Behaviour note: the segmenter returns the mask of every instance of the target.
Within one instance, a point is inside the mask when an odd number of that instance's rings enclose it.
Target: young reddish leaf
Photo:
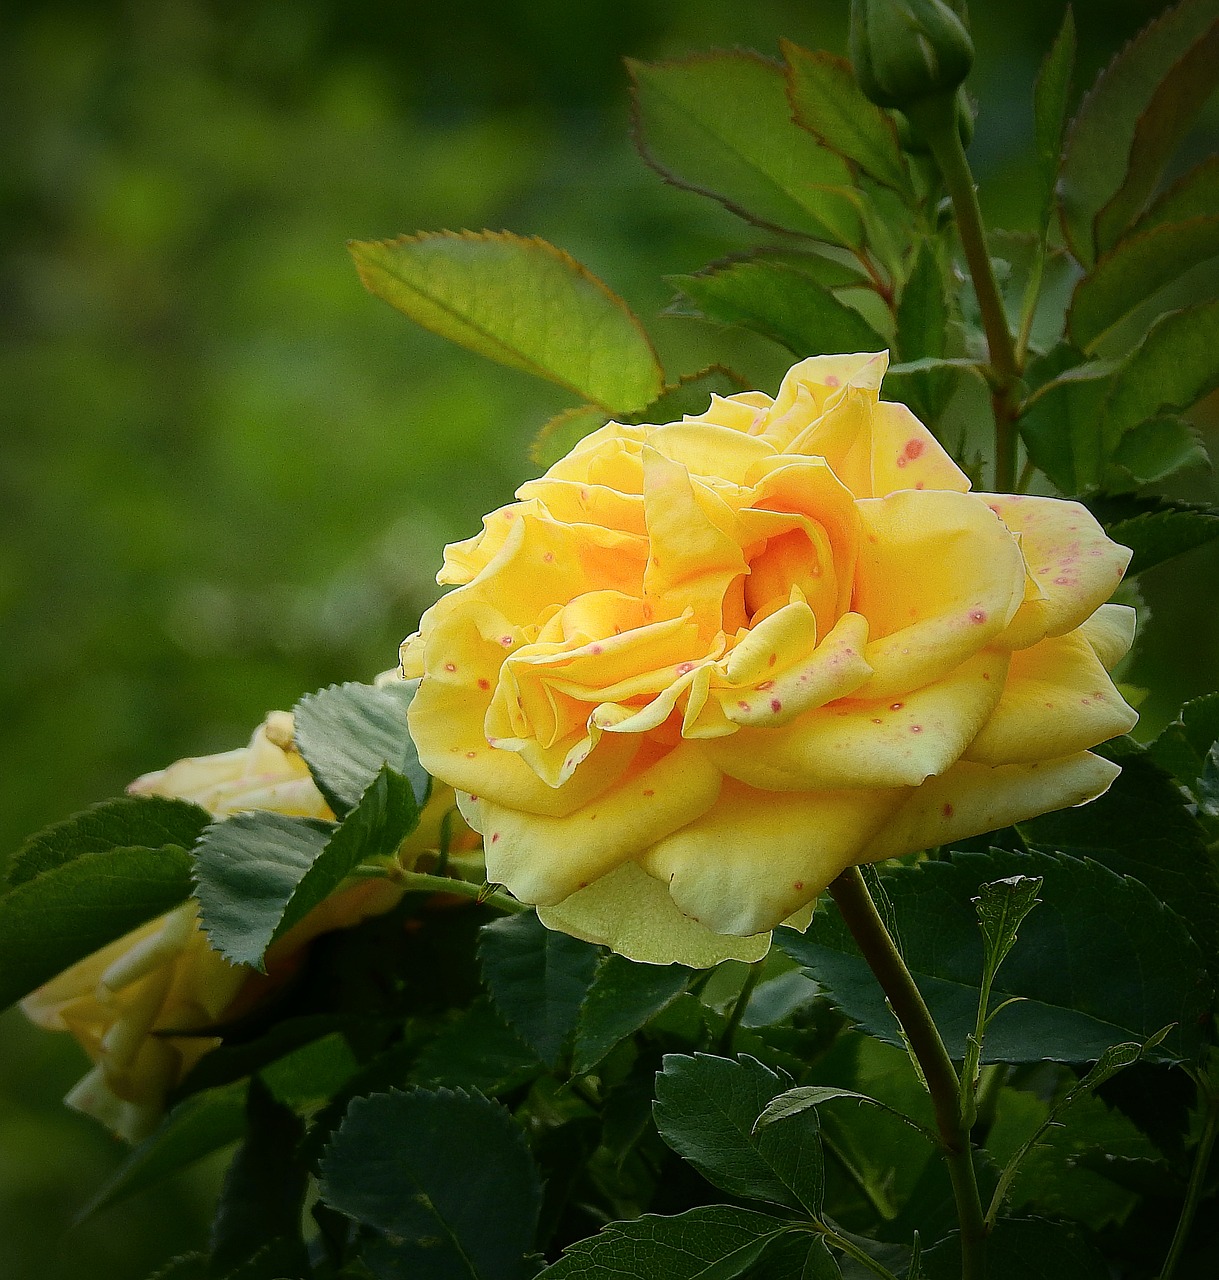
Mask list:
[[[1068,131],[1060,178],[1064,231],[1072,251],[1087,266],[1095,260],[1094,218],[1123,185],[1138,124],[1160,83],[1191,46],[1208,30],[1215,18],[1215,0],[1186,0],[1161,15],[1136,36],[1100,74],[1092,90],[1085,96]]]
[[[552,381],[612,411],[630,411],[651,402],[663,386],[663,373],[649,338],[624,301],[564,251],[536,237],[526,239],[507,232],[445,232],[374,242],[352,242],[349,247],[365,287],[426,328],[489,359]]]
[[[1162,224],[1125,238],[1099,259],[1091,272],[1080,280],[1073,295],[1068,316],[1068,329],[1075,343],[1085,350],[1093,352],[1109,331],[1154,293],[1203,260],[1219,254],[1219,216],[1193,218],[1188,221]]]
[[[1216,19],[1204,35],[1178,60],[1158,86],[1146,110],[1139,118],[1131,147],[1128,168],[1121,186],[1097,216],[1095,226],[1097,247],[1102,251],[1112,247],[1146,205],[1170,159],[1214,89],[1219,72],[1219,19]]]
[[[757,224],[855,248],[860,245],[863,231],[852,175],[845,159],[824,147],[792,121],[784,77],[778,65],[753,53],[738,51],[698,56],[680,61],[650,64],[627,60],[634,82],[634,121],[637,144],[645,160],[672,184],[714,198],[738,215]]]
[[[889,115],[866,99],[858,87],[848,60],[825,51],[809,51],[784,39],[780,45],[787,64],[788,95],[796,123],[811,132],[820,142],[859,167],[872,178],[904,194],[910,194],[910,178],[900,148],[895,122]]]

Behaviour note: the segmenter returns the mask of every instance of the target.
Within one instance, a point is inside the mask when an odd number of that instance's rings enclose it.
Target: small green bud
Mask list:
[[[974,56],[973,42],[961,16],[944,0],[851,0],[849,49],[857,82],[867,99],[884,108],[905,108],[930,98],[951,96],[968,75]]]

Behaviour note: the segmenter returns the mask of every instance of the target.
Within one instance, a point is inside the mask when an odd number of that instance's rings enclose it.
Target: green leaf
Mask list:
[[[931,1010],[951,1055],[960,1061],[976,1022],[983,951],[972,903],[983,884],[1014,874],[1043,877],[1042,905],[1023,922],[1022,945],[1009,956],[992,989],[996,1002],[1019,998],[992,1018],[982,1056],[989,1062],[1090,1062],[1115,1043],[1145,1039],[1170,1022],[1178,1025],[1160,1056],[1194,1059],[1202,1049],[1202,1027],[1212,997],[1203,957],[1182,920],[1138,881],[1121,877],[1099,863],[1068,856],[994,851],[987,854],[954,853],[950,861],[897,869],[882,878],[906,961]],[[819,909],[805,934],[781,928],[775,940],[825,986],[828,997],[869,1034],[896,1046],[902,1043],[897,1023],[836,909]]]
[[[183,848],[168,846],[160,849],[118,848],[90,854],[48,870],[16,886],[0,898],[0,1008],[5,1007],[93,952],[184,901],[190,894],[190,858]]]
[[[848,164],[792,121],[783,73],[777,65],[755,54],[737,51],[702,55],[680,61],[652,64],[626,60],[634,81],[634,115],[637,143],[645,160],[672,184],[717,199],[733,212],[762,226],[799,233],[853,248],[861,244],[862,224]]]
[[[599,405],[584,404],[563,411],[547,420],[539,430],[530,446],[529,453],[530,459],[539,466],[548,468],[566,455],[585,437],[605,424],[607,420],[607,411]]]
[[[1130,353],[1115,373],[1111,392],[1103,408],[1105,437],[1110,439],[1149,419],[1189,409],[1219,385],[1219,298],[1211,300],[1164,315],[1152,326],[1143,342]]]
[[[1108,1265],[1083,1232],[1070,1224],[1031,1218],[1014,1218],[998,1220],[987,1244],[987,1280],[1110,1280],[1111,1273]],[[961,1268],[958,1239],[956,1232],[922,1254],[924,1280],[960,1280]]]
[[[353,682],[329,687],[301,699],[294,709],[295,741],[328,805],[340,816],[356,805],[385,765],[410,780],[420,808],[427,801],[431,781],[419,762],[405,717],[418,682],[393,682],[379,687]]]
[[[791,1230],[791,1224],[767,1214],[726,1205],[704,1205],[673,1217],[646,1215],[635,1220],[611,1223],[595,1236],[568,1246],[560,1260],[540,1273],[538,1280],[595,1280],[618,1276],[625,1280],[728,1280],[745,1274],[759,1260],[767,1246]]]
[[[1212,215],[1219,206],[1219,155],[1211,155],[1185,174],[1160,195],[1132,229],[1132,234],[1144,232],[1162,224],[1177,223]]]
[[[476,1091],[488,1097],[494,1097],[517,1088],[540,1074],[544,1068],[537,1055],[507,1024],[486,998],[476,1000],[439,1031],[422,1050],[411,1072],[411,1082],[432,1088],[442,1085]]]
[[[869,101],[858,88],[849,60],[825,51],[809,51],[785,39],[779,42],[787,67],[788,94],[795,121],[826,146],[881,183],[909,197],[912,187],[892,117]]]
[[[1139,120],[1151,103],[1161,82],[1170,74],[1179,58],[1209,29],[1214,17],[1214,0],[1187,0],[1159,16],[1120,52],[1102,72],[1090,93],[1083,100],[1067,134],[1060,179],[1065,234],[1074,254],[1087,266],[1095,258],[1094,218],[1122,187],[1127,175]]]
[[[1180,782],[1192,790],[1202,775],[1211,749],[1219,737],[1219,692],[1185,702],[1176,720],[1167,726],[1148,750],[1151,758]]]
[[[768,1241],[760,1259],[748,1273],[750,1280],[841,1280],[842,1274],[824,1239],[805,1232],[791,1232]]]
[[[1042,886],[1041,878],[1015,875],[982,885],[975,904],[984,942],[984,975],[995,975],[1015,944],[1019,927],[1027,915],[1040,900],[1037,895]]]
[[[30,880],[41,873],[86,855],[115,849],[140,847],[154,849],[170,845],[189,850],[212,818],[206,810],[186,801],[155,796],[125,796],[106,801],[46,828],[29,838],[12,857],[7,868],[7,886],[12,887]]]
[[[1180,791],[1147,752],[1119,740],[1106,746],[1105,752],[1122,765],[1122,772],[1104,795],[1086,807],[1063,809],[1020,824],[1020,833],[1032,844],[1063,849],[1102,863],[1114,872],[1141,881],[1165,904],[1180,916],[1203,951],[1219,961],[1219,873],[1206,847],[1206,839]]]
[[[1126,577],[1131,578],[1171,558],[1219,538],[1219,507],[1153,496],[1099,494],[1084,498],[1085,503],[1113,540],[1131,548],[1134,553]]]
[[[860,1104],[876,1107],[894,1116],[916,1130],[934,1145],[938,1145],[939,1139],[916,1120],[883,1102],[868,1095],[849,1089],[832,1086],[803,1086],[790,1089],[774,1098],[763,1110],[755,1123],[755,1131],[771,1124],[791,1118],[830,1101],[841,1099],[850,1099]]]
[[[1120,432],[1104,434],[1101,410],[1113,386],[1114,368],[1110,362],[1097,361],[1071,368],[1046,383],[1031,397],[1021,415],[1020,430],[1031,459],[1063,493],[1078,493],[1100,483],[1105,464],[1120,440]]]
[[[691,1056],[668,1054],[656,1082],[655,1122],[662,1139],[716,1186],[730,1194],[767,1201],[820,1216],[824,1179],[820,1140],[815,1123],[786,1129],[769,1126],[755,1133],[754,1124],[768,1103],[791,1087],[791,1079],[747,1055],[735,1060],[701,1054]]]
[[[976,361],[962,359],[927,359],[891,365],[885,375],[884,390],[886,398],[906,404],[922,422],[933,428],[939,422],[952,398],[967,377],[981,379],[981,373]]]
[[[164,1180],[202,1158],[240,1139],[245,1129],[245,1105],[246,1085],[242,1083],[196,1094],[177,1105],[163,1118],[155,1131],[130,1151],[76,1218],[78,1223]]]
[[[531,1247],[542,1198],[538,1173],[519,1128],[505,1109],[475,1093],[444,1089],[433,1092],[417,1089],[406,1093],[396,1090],[355,1099],[321,1162],[322,1201],[380,1234],[378,1258],[394,1261],[401,1274],[427,1275],[430,1280],[522,1280],[531,1272],[525,1256]]]
[[[1103,250],[1115,245],[1132,221],[1142,212],[1173,155],[1213,91],[1219,71],[1219,19],[1215,19],[1208,30],[1183,54],[1164,76],[1137,122],[1122,185],[1095,218],[1096,243]]]
[[[202,1090],[213,1089],[238,1081],[340,1028],[345,1020],[344,1014],[316,1013],[276,1018],[261,1033],[247,1039],[249,1029],[238,1027],[217,1029],[226,1035],[225,1042],[208,1052],[190,1071],[177,1091],[179,1097],[191,1096]]]
[[[560,932],[547,929],[532,912],[500,918],[485,927],[480,933],[479,952],[485,985],[496,1007],[508,1023],[549,1067],[557,1066],[575,1028],[583,1001],[604,954],[598,947]]]
[[[580,1008],[572,1056],[572,1072],[577,1075],[589,1072],[621,1041],[638,1030],[675,1000],[687,987],[693,971],[679,965],[659,966],[635,963],[622,956],[610,954],[598,970]]]
[[[189,1254],[181,1255],[173,1259],[147,1279],[149,1280],[210,1280],[209,1260],[205,1254],[194,1252]]]
[[[419,810],[411,780],[385,766],[369,785],[356,807],[349,812],[295,887],[267,944],[281,936],[335,891],[361,862],[391,857],[402,842],[418,826]]]
[[[1074,341],[1086,351],[1093,352],[1115,326],[1159,290],[1201,261],[1219,254],[1219,216],[1205,216],[1181,222],[1161,223],[1124,239],[1102,256],[1076,287],[1068,315],[1068,329]]]
[[[424,327],[487,358],[553,382],[611,411],[635,410],[656,398],[664,376],[648,336],[626,303],[564,251],[536,237],[524,238],[508,232],[445,231],[376,242],[352,242],[349,246],[363,283],[369,290]]]
[[[203,925],[212,946],[231,961],[263,969],[263,956],[298,885],[326,847],[334,828],[328,823],[263,811],[240,813],[210,825],[195,851],[194,883]]]
[[[896,314],[896,347],[903,362],[942,358],[945,353],[945,339],[949,316],[948,305],[935,242],[924,238],[917,247],[909,274],[899,297]]]
[[[757,258],[687,276],[671,276],[666,278],[692,300],[701,316],[719,323],[747,327],[782,344],[799,356],[845,351],[876,351],[884,348],[886,343],[857,310],[838,300],[833,293],[814,284],[805,274],[781,261]]]
[[[266,1276],[301,1275],[308,1272],[308,1257],[301,1234],[301,1215],[309,1180],[308,1168],[298,1155],[297,1146],[304,1134],[304,1123],[289,1109],[280,1105],[257,1079],[252,1081],[248,1092],[246,1136],[226,1174],[211,1232],[212,1273],[223,1276],[257,1257]]]
[[[261,1072],[259,1077],[275,1101],[283,1106],[299,1109],[322,1105],[342,1089],[356,1074],[360,1067],[343,1033],[335,1031],[312,1041],[270,1063]]]
[[[1048,227],[1053,206],[1056,180],[1061,157],[1062,140],[1068,105],[1077,44],[1073,11],[1068,7],[1061,27],[1050,50],[1040,68],[1034,87],[1034,133],[1039,193],[1040,228]]]
[[[1199,432],[1189,421],[1176,417],[1160,417],[1140,424],[1123,435],[1113,456],[1113,463],[1127,479],[1141,484],[1159,480],[1188,467],[1209,465],[1210,460]]]

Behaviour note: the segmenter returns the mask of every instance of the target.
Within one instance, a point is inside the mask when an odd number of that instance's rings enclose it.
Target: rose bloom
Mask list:
[[[606,424],[485,520],[481,534],[448,548],[439,581],[457,587],[432,607],[402,649],[403,675],[423,678],[408,715],[422,763],[456,790],[463,814],[484,837],[489,877],[538,908],[542,921],[646,961],[703,964],[764,954],[772,927],[800,912],[845,868],[945,844],[1098,796],[1119,770],[1087,749],[1130,728],[1137,718],[1106,674],[1132,643],[1134,611],[1106,603],[1130,558],[1078,503],[1041,497],[970,493],[970,481],[907,407],[878,399],[886,354],[811,357],[789,370],[775,399],[756,391],[713,400],[706,413],[662,426]]]
[[[96,1117],[127,1141],[140,1141],[156,1124],[169,1093],[202,1056],[221,1043],[219,1036],[166,1034],[195,1031],[241,1015],[291,977],[311,939],[393,908],[403,891],[388,880],[368,879],[340,889],[273,944],[265,956],[266,975],[230,962],[209,947],[193,900],[143,925],[67,969],[23,1000],[20,1007],[40,1027],[72,1032],[95,1064],[66,1097],[67,1104]],[[334,819],[294,744],[292,715],[272,711],[245,748],[206,757],[186,759],[136,780],[128,789],[132,794],[174,797],[192,801],[219,817],[253,809],[320,819]],[[437,786],[424,810],[420,825],[398,855],[406,863],[438,842],[441,825],[453,805],[453,791]],[[459,820],[457,842],[463,848],[475,840]]]

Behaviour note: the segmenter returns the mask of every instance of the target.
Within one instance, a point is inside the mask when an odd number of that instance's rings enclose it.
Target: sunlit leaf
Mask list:
[[[635,121],[637,142],[645,159],[671,183],[710,196],[749,221],[851,247],[861,243],[862,225],[849,165],[792,121],[783,72],[777,64],[751,53],[736,51],[703,55],[663,64],[626,61],[635,83]]]
[[[787,64],[788,93],[795,120],[824,144],[873,178],[908,196],[910,181],[892,117],[869,101],[858,88],[849,60],[823,50],[810,51],[783,39],[780,47]]]
[[[1132,428],[1123,435],[1113,456],[1113,463],[1120,468],[1129,479],[1141,484],[1160,480],[1182,469],[1209,464],[1209,457],[1197,428],[1185,420],[1177,417],[1154,418]],[[1126,485],[1112,485],[1116,488]]]
[[[491,359],[555,383],[614,412],[640,408],[656,397],[664,381],[661,369],[645,331],[622,299],[562,250],[536,237],[525,238],[506,232],[443,232],[376,242],[352,242],[350,248],[364,286],[427,329]]]
[[[800,357],[843,351],[876,351],[888,344],[855,309],[838,300],[832,292],[815,284],[804,274],[783,262],[758,258],[689,276],[667,277],[698,307],[698,314],[720,323],[746,327],[779,342]]]

